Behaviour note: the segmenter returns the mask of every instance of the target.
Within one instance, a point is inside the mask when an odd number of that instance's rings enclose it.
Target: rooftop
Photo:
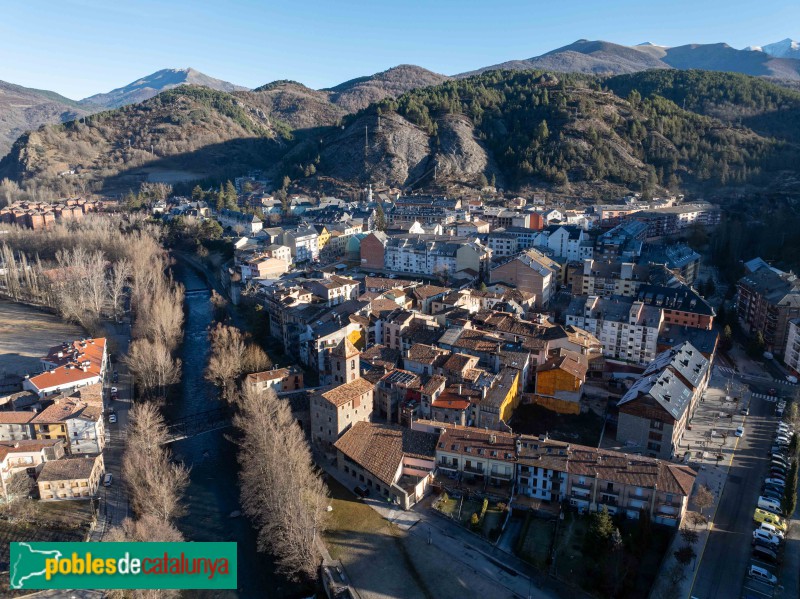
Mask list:
[[[404,457],[434,461],[437,435],[392,425],[364,422],[357,422],[334,444],[337,449],[367,470],[386,485],[392,485],[399,471]]]
[[[341,385],[322,393],[322,397],[337,407],[345,404],[360,396],[372,391],[375,387],[372,383],[362,378],[358,378],[350,382]]]
[[[89,479],[98,459],[102,459],[102,455],[84,455],[77,457],[67,457],[57,460],[45,462],[39,475],[37,481],[44,482],[70,480]]]

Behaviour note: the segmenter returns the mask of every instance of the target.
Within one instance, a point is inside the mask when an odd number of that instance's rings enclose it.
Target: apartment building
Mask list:
[[[57,460],[45,462],[39,474],[37,481],[41,501],[84,500],[88,500],[97,495],[101,479],[104,473],[104,462],[102,453],[94,456],[88,455],[68,457]]]
[[[636,296],[637,300],[647,305],[658,307],[663,311],[665,324],[686,326],[708,330],[712,330],[715,311],[710,304],[689,286],[683,285],[676,287],[668,287],[660,285],[643,284],[639,286]]]
[[[535,307],[540,308],[547,306],[557,290],[559,274],[561,266],[556,262],[534,248],[524,252],[505,263],[493,269],[490,274],[490,283],[502,283],[513,286],[522,291],[535,295]]]
[[[617,440],[652,457],[671,459],[679,455],[679,446],[688,423],[706,389],[711,373],[710,361],[688,341],[658,355],[618,403],[619,412]]]
[[[757,259],[750,262],[754,269],[739,280],[737,284],[737,316],[743,328],[751,334],[762,333],[765,344],[765,349],[779,355],[785,350],[789,329],[789,321],[800,317],[800,281],[794,274],[781,271]]]
[[[607,261],[600,261],[586,258],[583,262],[583,268],[575,273],[573,280],[573,294],[577,295],[620,296],[636,296],[639,286],[648,281],[650,270],[648,266],[635,264],[631,262]]]
[[[658,335],[663,322],[663,313],[661,309],[626,297],[618,297],[602,298],[595,295],[574,297],[566,312],[566,324],[584,329],[599,339],[603,346],[604,357],[640,364],[647,364],[656,356]]]
[[[34,486],[36,475],[41,469],[44,463],[48,461],[61,459],[65,454],[63,441],[58,440],[23,440],[10,442],[0,442],[0,489],[5,497],[8,483],[14,475],[23,472],[30,477],[30,486]]]
[[[302,263],[312,261],[316,261],[319,257],[318,233],[314,227],[306,226],[284,231],[282,243],[290,249],[291,255],[295,263]]]

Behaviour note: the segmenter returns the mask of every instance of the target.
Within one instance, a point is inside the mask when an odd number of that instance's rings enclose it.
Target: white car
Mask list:
[[[109,417],[109,423],[116,423],[117,421],[117,417],[115,414],[111,414]]]
[[[761,581],[771,585],[777,584],[777,577],[772,574],[766,569],[762,567],[755,565],[751,565],[748,572],[748,576],[753,579]]]
[[[735,433],[734,433],[736,437],[742,437],[744,434],[744,428],[743,426],[739,426],[735,431]]]
[[[117,387],[113,387],[112,385],[111,389],[111,393],[118,393],[118,391]]]
[[[767,543],[776,546],[780,544],[780,539],[775,535],[769,532],[760,529],[760,528],[753,531],[753,541],[759,540]]]
[[[763,482],[767,485],[773,485],[781,487],[785,487],[785,482],[783,479],[777,478],[768,478]]]
[[[107,487],[111,486],[113,479],[113,475],[110,473],[106,473],[104,476],[103,481],[103,485]]]
[[[780,530],[776,527],[768,523],[762,522],[757,530],[761,530],[777,537],[782,540],[784,539],[784,532]]]

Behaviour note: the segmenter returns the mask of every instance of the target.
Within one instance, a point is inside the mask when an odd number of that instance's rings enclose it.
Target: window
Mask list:
[[[660,451],[661,449],[661,443],[649,442],[647,446],[647,449],[653,451]]]
[[[662,441],[663,436],[661,433],[657,433],[653,431],[649,432],[649,439],[655,441]]]
[[[652,429],[659,430],[663,430],[663,425],[665,424],[661,421],[657,420],[651,420],[650,427]]]

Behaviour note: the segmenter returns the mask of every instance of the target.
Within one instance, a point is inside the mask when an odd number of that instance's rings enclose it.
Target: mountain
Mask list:
[[[332,128],[321,140],[298,145],[284,157],[281,172],[295,180],[302,177],[313,159],[316,176],[362,187],[366,181],[403,187],[479,184],[483,177],[495,177],[500,186],[513,189],[542,189],[584,197],[607,197],[632,188],[671,188],[718,194],[728,187],[781,180],[777,173],[796,164],[798,154],[796,144],[778,141],[736,123],[733,115],[726,121],[683,109],[657,93],[659,86],[668,87],[670,82],[648,82],[637,77],[679,73],[670,69],[625,76],[628,80],[598,79],[581,75],[555,75],[539,72],[491,72],[409,92],[396,100],[386,99],[353,116],[345,117],[343,127]],[[755,82],[748,93],[757,99],[744,106],[753,117],[770,113],[777,101],[793,114],[800,114],[794,93],[760,80],[734,75]],[[737,81],[717,100],[718,82],[731,74],[689,72],[702,80],[703,97],[695,98],[700,107],[736,102]],[[632,90],[649,85],[652,91],[632,95]],[[364,127],[370,132],[365,157]]]
[[[787,58],[800,59],[800,43],[789,38],[788,38],[781,41],[763,46],[752,46],[746,49],[754,51],[760,51],[777,58]]]
[[[387,97],[396,97],[414,89],[440,84],[450,78],[415,65],[399,65],[371,76],[358,78],[345,82],[325,91],[330,92],[330,101],[348,112],[355,112]]]
[[[163,69],[120,88],[115,89],[107,93],[102,93],[91,96],[80,101],[81,105],[88,108],[101,109],[115,108],[129,104],[141,102],[150,98],[165,90],[174,88],[180,85],[195,85],[209,88],[214,90],[229,92],[246,90],[247,88],[213,78],[191,68],[184,69]]]
[[[26,131],[37,128],[44,124],[52,124],[68,121],[85,115],[90,112],[76,102],[51,91],[28,88],[5,82],[0,81],[0,157],[6,154],[16,139]]]
[[[758,78],[737,74],[665,69],[607,77],[579,74],[494,71],[412,90],[395,98],[388,96],[349,116],[331,100],[332,94],[343,94],[359,84],[351,82],[339,90],[311,90],[295,82],[276,82],[248,92],[226,93],[195,86],[181,86],[144,102],[97,114],[86,121],[44,128],[21,137],[0,164],[0,176],[64,193],[82,188],[118,194],[137,187],[142,180],[166,180],[174,183],[229,178],[253,168],[263,169],[276,181],[285,176],[309,188],[353,189],[369,182],[404,187],[476,186],[493,177],[501,188],[520,190],[541,189],[570,197],[610,198],[630,189],[670,189],[725,198],[750,185],[769,186],[791,181],[800,159],[800,94]]]
[[[733,72],[757,76],[765,76],[800,81],[800,60],[773,56],[767,53],[735,49],[726,44],[693,44],[676,47],[659,46],[648,42],[637,46],[625,46],[603,41],[578,40],[574,43],[533,58],[505,62],[458,75],[462,77],[497,69],[510,70],[540,69],[562,72],[597,74],[626,74],[652,69],[698,69]]]
[[[315,127],[335,125],[346,115],[363,109],[373,103],[388,97],[396,97],[414,89],[440,84],[450,78],[413,65],[400,65],[379,73],[350,80],[328,89],[314,90],[294,81],[283,80],[270,83],[238,95],[294,129],[307,129]]]
[[[229,177],[249,168],[266,168],[284,151],[289,129],[259,109],[228,93],[197,86],[181,86],[163,92],[148,100],[91,116],[83,122],[74,121],[29,132],[21,136],[0,163],[0,178],[8,177],[21,182],[35,181],[36,185],[62,195],[84,190],[107,193],[123,193],[129,189],[137,189],[141,181],[163,181],[174,183],[211,177]]]

